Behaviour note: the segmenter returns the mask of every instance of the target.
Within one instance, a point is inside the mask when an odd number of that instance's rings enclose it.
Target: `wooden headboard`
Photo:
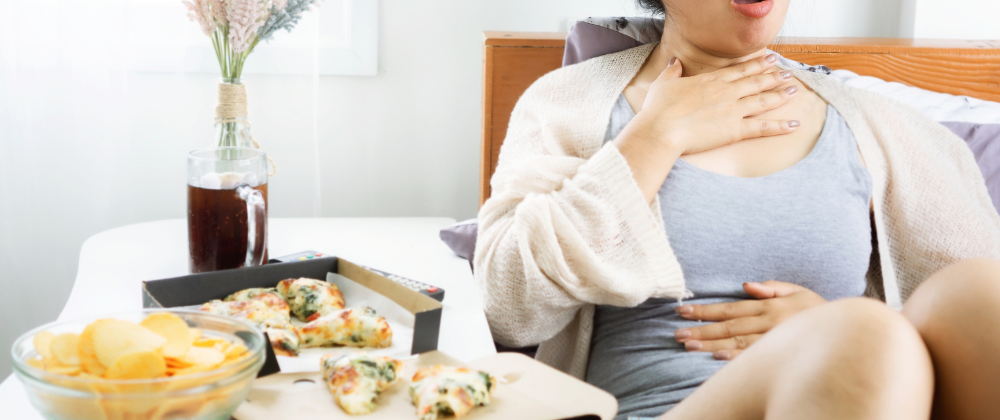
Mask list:
[[[780,38],[770,48],[790,59],[814,65],[825,65],[833,69],[846,69],[857,73],[930,90],[1000,102],[1000,41],[920,40],[885,38]],[[565,33],[485,32],[484,95],[480,185],[480,205],[490,197],[490,179],[494,171],[513,107],[526,88],[543,75],[560,67],[565,46]]]

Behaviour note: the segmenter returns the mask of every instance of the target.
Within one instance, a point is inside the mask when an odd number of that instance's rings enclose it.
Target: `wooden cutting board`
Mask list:
[[[417,419],[416,410],[408,394],[409,380],[418,368],[441,364],[451,366],[464,366],[488,372],[497,378],[499,382],[492,396],[490,405],[473,409],[463,420],[515,419],[520,420],[547,420],[577,418],[590,415],[594,419],[611,420],[617,412],[617,402],[612,395],[523,355],[515,353],[500,353],[465,364],[441,352],[433,351],[421,355],[416,359],[406,362],[400,380],[380,395],[377,401],[378,407],[374,413],[362,416],[349,416],[337,405],[318,372],[271,375],[255,381],[245,403],[241,405],[233,416],[236,420],[269,420],[280,419],[313,420],[348,419],[380,420]],[[439,416],[450,420],[453,416]]]

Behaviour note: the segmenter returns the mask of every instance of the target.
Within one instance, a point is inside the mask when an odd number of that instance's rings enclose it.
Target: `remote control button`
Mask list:
[[[317,257],[322,257],[323,255],[322,253],[318,253],[314,255]]]
[[[311,255],[310,255],[305,258],[309,259],[313,259],[315,257]]]
[[[439,289],[436,287],[432,286],[428,288],[427,287],[427,291],[431,293],[434,293],[438,291]]]
[[[306,260],[306,257],[299,257],[298,259],[299,261]]]

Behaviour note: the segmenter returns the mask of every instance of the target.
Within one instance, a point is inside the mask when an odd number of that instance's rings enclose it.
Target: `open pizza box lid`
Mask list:
[[[518,353],[502,353],[481,358],[469,363],[463,363],[439,351],[430,351],[406,362],[399,380],[376,398],[378,408],[373,413],[362,416],[349,416],[338,406],[319,373],[297,373],[273,375],[255,380],[246,400],[232,416],[238,420],[270,420],[277,419],[318,420],[363,418],[367,420],[400,419],[417,419],[416,410],[408,393],[410,379],[418,368],[437,365],[464,366],[489,373],[499,380],[488,406],[475,408],[461,420],[480,420],[503,419],[530,420],[575,419],[611,420],[615,417],[618,407],[614,397],[602,390]],[[441,415],[438,419],[454,419],[449,415]]]
[[[364,349],[373,355],[400,358],[437,350],[442,310],[440,302],[402,285],[377,272],[342,258],[325,257],[309,260],[195,274],[175,278],[143,282],[143,306],[147,308],[166,308],[189,307],[194,309],[213,299],[222,299],[235,292],[249,288],[261,287],[272,288],[283,279],[304,277],[328,281],[337,285],[343,293],[348,308],[367,306],[375,309],[378,314],[386,318],[393,330],[393,344],[387,349]],[[317,348],[303,349],[299,357],[276,356],[272,348],[268,346],[264,366],[257,377],[262,377],[280,372],[319,371],[319,357],[327,353],[351,353],[359,350],[354,348]]]

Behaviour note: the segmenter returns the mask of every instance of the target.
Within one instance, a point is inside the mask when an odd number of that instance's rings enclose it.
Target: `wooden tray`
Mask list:
[[[317,420],[362,418],[366,420],[397,419],[417,419],[416,410],[408,394],[409,380],[418,368],[440,364],[452,366],[466,366],[491,373],[500,381],[493,393],[490,406],[474,408],[463,420],[513,419],[524,420],[546,420],[580,418],[610,420],[617,414],[617,402],[612,395],[523,355],[515,353],[502,353],[482,358],[466,364],[438,351],[431,351],[405,363],[401,380],[381,394],[377,400],[378,408],[374,413],[362,416],[349,416],[334,401],[319,373],[278,374],[256,380],[245,402],[232,417],[239,420],[269,420],[278,419]],[[450,420],[453,416],[439,416]]]

